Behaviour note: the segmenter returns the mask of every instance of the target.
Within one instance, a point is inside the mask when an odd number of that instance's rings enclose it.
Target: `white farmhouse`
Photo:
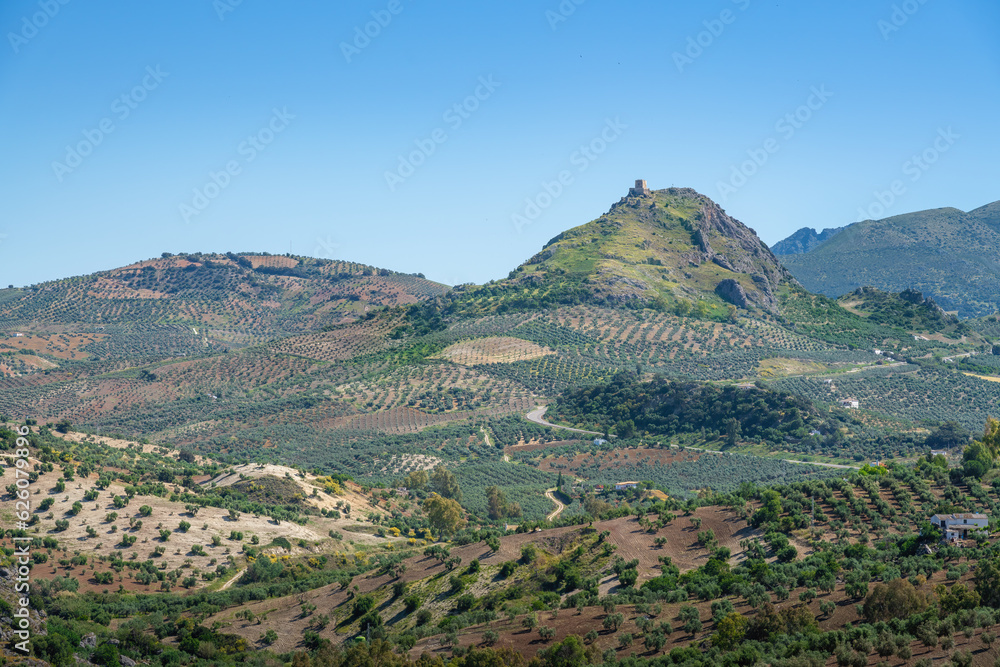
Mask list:
[[[932,524],[941,528],[944,541],[950,541],[963,540],[967,539],[970,533],[988,530],[989,519],[985,514],[975,513],[963,513],[961,514],[936,514],[929,519]]]

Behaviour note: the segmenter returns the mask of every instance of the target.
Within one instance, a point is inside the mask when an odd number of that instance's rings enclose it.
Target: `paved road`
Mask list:
[[[543,416],[548,406],[541,406],[535,408],[526,415],[526,419],[537,424],[565,430],[573,432],[594,435],[603,436],[603,433],[557,425],[546,421]],[[609,437],[617,437],[613,435]]]
[[[567,507],[554,496],[555,487],[552,488],[545,491],[545,496],[553,502],[557,506],[554,512],[547,516],[547,521],[552,521]]]

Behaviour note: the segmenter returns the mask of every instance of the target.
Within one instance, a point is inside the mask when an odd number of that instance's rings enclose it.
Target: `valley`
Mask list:
[[[32,510],[22,525],[12,511],[3,514],[6,555],[18,538],[31,541],[40,615],[31,622],[50,631],[37,654],[62,665],[90,632],[100,639],[85,654],[173,664],[214,664],[256,652],[294,664],[364,664],[377,651],[391,661],[500,657],[512,666],[575,651],[597,665],[636,654],[668,664],[796,663],[773,644],[778,635],[795,636],[799,655],[837,655],[838,664],[857,664],[870,656],[945,655],[919,629],[932,622],[972,629],[952,645],[971,652],[997,621],[949,599],[974,580],[981,599],[991,594],[969,559],[996,559],[991,537],[939,547],[927,527],[933,513],[993,511],[1000,502],[994,420],[1000,409],[1000,333],[994,315],[956,317],[913,288],[893,293],[865,285],[837,298],[807,291],[753,232],[706,197],[685,187],[643,192],[634,188],[602,217],[558,235],[504,279],[451,288],[414,276],[347,262],[258,254],[167,255],[98,274],[0,292],[0,418],[7,484],[27,468]],[[866,602],[877,589],[905,580],[909,597],[939,605],[893,625]],[[24,430],[30,456],[18,464],[16,428]],[[811,254],[848,235],[851,228],[809,246]],[[5,489],[11,503],[21,493],[16,482]],[[874,646],[892,635],[892,652]]]

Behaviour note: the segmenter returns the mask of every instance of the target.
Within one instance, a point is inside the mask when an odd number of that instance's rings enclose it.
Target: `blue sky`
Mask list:
[[[835,3],[778,3],[755,0],[600,2],[593,0],[490,2],[173,0],[152,1],[6,0],[0,6],[0,116],[1,250],[0,284],[23,285],[120,266],[165,252],[262,251],[334,257],[410,272],[450,284],[500,279],[557,233],[600,216],[640,177],[656,188],[687,185],[705,193],[771,243],[806,225],[820,228],[933,207],[974,208],[998,199],[996,155],[1000,155],[1000,4],[991,1],[847,0]]]

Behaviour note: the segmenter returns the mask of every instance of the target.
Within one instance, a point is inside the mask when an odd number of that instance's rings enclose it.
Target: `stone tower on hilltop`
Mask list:
[[[646,197],[653,195],[651,191],[647,186],[646,180],[639,179],[635,181],[635,187],[629,189],[629,196]]]

